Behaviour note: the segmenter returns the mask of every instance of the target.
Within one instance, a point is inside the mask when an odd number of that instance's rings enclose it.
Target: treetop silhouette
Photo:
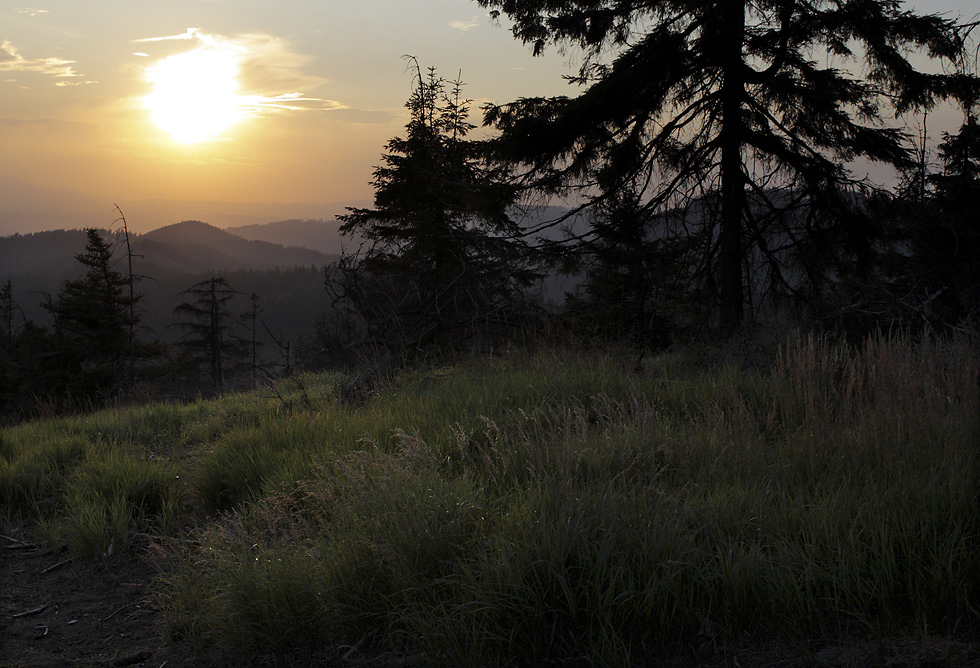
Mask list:
[[[524,98],[508,104],[485,106],[485,123],[502,131],[491,146],[495,159],[521,167],[524,184],[549,195],[579,191],[591,205],[626,187],[638,187],[650,217],[697,198],[711,209],[660,234],[701,234],[707,270],[701,278],[715,291],[720,325],[730,329],[740,324],[759,269],[767,273],[769,284],[787,284],[786,257],[773,246],[800,250],[807,239],[847,244],[858,261],[868,248],[867,222],[855,209],[852,191],[862,184],[846,166],[857,158],[906,168],[913,159],[905,132],[882,118],[933,107],[940,99],[975,100],[980,82],[962,67],[965,41],[972,26],[940,15],[919,15],[890,0],[717,0],[713,2],[648,0],[477,0],[480,5],[513,20],[513,35],[539,54],[549,45],[579,47],[585,60],[571,82],[584,88],[578,97]],[[947,68],[937,73],[917,69],[909,56],[918,51]],[[819,273],[799,252],[803,274]]]
[[[535,276],[525,263],[523,242],[516,239],[521,229],[509,216],[515,189],[506,181],[504,169],[484,162],[479,144],[468,140],[470,100],[462,96],[462,80],[446,81],[432,67],[425,73],[411,57],[416,81],[406,106],[411,114],[404,136],[391,139],[374,174],[374,208],[351,208],[341,217],[341,233],[366,239],[366,246],[356,255],[347,255],[333,267],[326,284],[336,307],[359,322],[358,333],[349,343],[378,346],[401,355],[435,345],[452,347],[474,336],[479,322],[481,331],[492,329],[493,318],[501,318]]]

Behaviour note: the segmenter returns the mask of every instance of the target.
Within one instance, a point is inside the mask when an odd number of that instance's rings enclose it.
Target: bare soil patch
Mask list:
[[[175,668],[202,664],[164,638],[161,613],[155,608],[148,589],[155,572],[145,558],[145,551],[138,548],[127,554],[113,556],[102,562],[73,558],[65,551],[57,552],[2,538],[0,546],[0,668],[31,668],[71,666],[145,666]]]

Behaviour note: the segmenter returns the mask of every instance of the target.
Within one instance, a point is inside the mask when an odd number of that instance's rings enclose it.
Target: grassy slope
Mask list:
[[[406,376],[360,406],[342,405],[331,391],[331,376],[284,382],[278,394],[258,392],[184,406],[166,404],[28,424],[0,432],[0,498],[7,520],[36,515],[41,536],[93,556],[125,547],[133,530],[167,534],[197,518],[190,540],[174,541],[158,588],[174,634],[198,647],[225,646],[256,655],[314,649],[329,655],[361,641],[391,650],[423,652],[434,662],[468,666],[583,659],[598,665],[622,666],[647,654],[709,639],[843,637],[892,632],[963,633],[977,625],[980,606],[980,452],[980,355],[975,337],[948,340],[871,339],[857,349],[811,337],[789,343],[769,370],[750,373],[731,366],[701,372],[679,357],[656,357],[639,373],[600,354],[565,352],[487,360]]]

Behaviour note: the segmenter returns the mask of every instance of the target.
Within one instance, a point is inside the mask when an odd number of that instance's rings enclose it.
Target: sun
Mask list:
[[[238,66],[235,52],[213,47],[203,47],[198,49],[164,58],[146,71],[147,80],[154,86],[152,92],[144,98],[144,107],[150,111],[151,119],[161,129],[169,133],[176,142],[191,144],[211,139],[248,116],[247,97],[238,94]]]

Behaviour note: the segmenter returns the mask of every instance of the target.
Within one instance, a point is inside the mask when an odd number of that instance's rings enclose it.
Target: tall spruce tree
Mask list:
[[[358,338],[399,354],[431,345],[455,345],[501,318],[534,276],[525,263],[522,243],[512,239],[520,230],[507,214],[514,196],[500,169],[487,167],[479,158],[478,145],[465,139],[473,125],[468,121],[470,101],[462,97],[462,81],[445,82],[431,67],[425,75],[414,59],[416,83],[406,106],[411,113],[405,136],[389,140],[383,162],[374,172],[375,208],[369,209],[352,208],[342,218],[342,233],[361,236],[369,245],[367,250],[336,265],[328,283],[338,305],[342,303],[359,319]]]
[[[232,302],[240,293],[229,285],[223,277],[211,277],[190,287],[182,293],[184,301],[174,308],[174,313],[182,318],[175,326],[186,331],[178,345],[190,365],[198,372],[204,372],[211,380],[218,391],[222,390],[226,381],[226,375],[244,356],[243,338],[236,332],[241,319],[232,309]]]
[[[249,307],[240,317],[241,324],[247,329],[247,336],[244,340],[250,355],[251,378],[253,387],[258,387],[258,374],[260,370],[258,352],[258,348],[264,345],[264,341],[260,339],[258,327],[260,320],[259,316],[263,313],[258,294],[252,292],[249,296]]]
[[[64,386],[77,398],[95,399],[104,395],[121,381],[125,374],[127,357],[133,355],[132,328],[139,322],[139,314],[133,307],[141,298],[140,294],[130,293],[130,278],[116,270],[112,246],[97,229],[86,229],[86,245],[83,253],[76,255],[76,260],[87,270],[80,278],[65,281],[55,301],[50,299],[42,306],[52,314],[58,360],[54,364],[64,380]]]
[[[949,324],[958,324],[966,320],[980,321],[980,205],[980,122],[978,118],[980,104],[969,101],[964,104],[965,120],[957,132],[945,134],[938,149],[943,171],[930,177],[933,189],[924,206],[910,220],[913,270],[911,279],[927,291],[921,309],[928,319]]]
[[[17,305],[14,299],[12,281],[8,279],[0,291],[0,417],[6,412],[9,404],[13,403],[17,383],[20,379],[18,373],[19,359],[17,359],[15,344],[17,332],[15,325],[15,314],[17,310]]]
[[[960,73],[935,74],[917,70],[909,58],[913,51],[950,64],[963,56],[965,27],[949,18],[906,11],[897,0],[562,0],[476,0],[495,15],[506,14],[513,22],[513,34],[539,54],[549,45],[580,47],[586,57],[574,81],[585,89],[576,97],[533,98],[485,108],[485,122],[503,131],[494,148],[497,159],[523,167],[526,183],[548,194],[563,194],[575,186],[591,204],[607,198],[629,183],[644,183],[643,202],[648,211],[662,214],[692,197],[700,203],[693,213],[669,226],[670,215],[650,216],[666,225],[655,235],[699,235],[705,270],[700,277],[716,296],[715,315],[722,329],[736,328],[759,291],[795,289],[803,277],[821,274],[817,261],[847,241],[849,258],[859,261],[869,253],[867,220],[855,211],[852,189],[857,183],[845,165],[859,159],[906,167],[912,160],[904,133],[881,120],[887,109],[896,114],[930,107],[938,100],[978,89],[978,78]],[[864,65],[856,75],[846,68]]]
[[[24,417],[33,415],[42,404],[57,405],[66,388],[78,395],[77,389],[84,386],[83,379],[74,374],[75,367],[64,365],[71,357],[62,346],[58,346],[48,330],[26,318],[22,309],[15,299],[12,280],[8,280],[0,292],[0,421],[9,416]]]

